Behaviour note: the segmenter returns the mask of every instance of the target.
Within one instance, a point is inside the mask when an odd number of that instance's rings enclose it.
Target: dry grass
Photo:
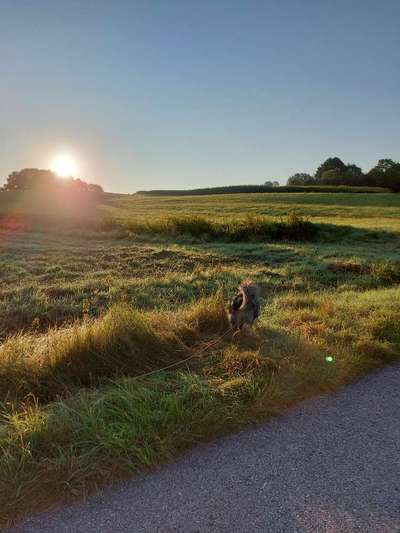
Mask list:
[[[70,394],[83,387],[96,387],[107,380],[125,376],[133,376],[147,372],[187,357],[207,339],[228,330],[229,326],[220,293],[213,297],[199,301],[197,305],[174,314],[162,312],[141,313],[124,304],[115,305],[102,318],[95,320],[89,318],[62,329],[53,329],[42,335],[22,334],[11,337],[0,346],[0,400],[11,402],[27,401],[30,397],[41,403],[53,400],[60,396]]]

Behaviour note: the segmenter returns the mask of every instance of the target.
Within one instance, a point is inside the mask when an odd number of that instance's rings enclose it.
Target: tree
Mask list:
[[[266,181],[265,183],[264,181],[264,186],[269,187],[273,187],[273,183],[270,181]]]
[[[280,183],[277,181],[273,181],[272,184],[273,187],[280,187]]]
[[[287,185],[290,186],[300,186],[315,185],[316,181],[314,177],[313,178],[310,174],[304,173],[297,173],[293,175],[287,180]]]
[[[343,185],[344,179],[344,172],[337,168],[331,168],[333,169],[326,170],[322,173],[319,180],[320,184],[325,185]]]
[[[400,163],[396,162],[391,159],[380,159],[376,165],[367,173],[366,178],[367,184],[371,186],[377,186],[390,188],[394,192],[399,192],[400,188],[398,184],[399,178],[399,171]]]
[[[394,166],[399,164],[392,160],[393,159],[385,158],[387,159],[382,159],[378,160],[378,162],[372,170],[385,173],[385,172],[389,170]]]
[[[59,178],[55,173],[50,170],[46,170],[34,168],[26,168],[19,171],[14,171],[8,176],[3,191],[21,191],[34,190],[39,191],[64,190],[80,194],[90,193],[92,195],[99,195],[103,194],[103,190],[100,185],[89,184],[79,178],[75,179],[71,177],[67,179]]]
[[[26,190],[43,188],[47,188],[52,185],[55,179],[54,173],[49,170],[42,170],[34,168],[27,168],[19,171],[12,172],[7,178],[7,180],[4,186],[4,190],[10,191],[14,190]]]
[[[354,164],[347,164],[346,170],[344,174],[345,180],[345,184],[351,186],[362,186],[365,180],[365,176],[363,173],[361,168]]]
[[[385,179],[384,186],[390,188],[392,192],[399,193],[400,191],[400,163],[395,163],[386,170],[385,175]]]
[[[315,178],[317,178],[318,183],[321,178],[323,173],[330,170],[338,170],[343,172],[346,170],[346,166],[340,158],[336,157],[332,157],[325,160],[318,168],[315,174]]]

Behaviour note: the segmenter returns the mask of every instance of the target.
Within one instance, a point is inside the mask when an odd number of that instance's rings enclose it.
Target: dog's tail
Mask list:
[[[250,279],[245,279],[239,287],[239,291],[243,296],[243,302],[241,308],[246,307],[250,303],[259,306],[260,300],[260,290],[257,284]]]

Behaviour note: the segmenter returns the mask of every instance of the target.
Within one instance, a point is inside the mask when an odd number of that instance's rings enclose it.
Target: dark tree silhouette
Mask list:
[[[390,188],[392,192],[399,193],[400,191],[400,163],[394,163],[385,173],[385,178],[383,186]]]
[[[366,177],[368,181],[371,185],[384,187],[389,188],[394,192],[400,192],[400,163],[396,162],[391,159],[380,159],[376,165],[369,171]]]
[[[316,179],[312,176],[310,174],[304,173],[296,173],[288,179],[287,184],[287,185],[292,186],[298,186],[315,185],[316,183]]]
[[[4,186],[4,190],[10,191],[21,190],[27,190],[43,188],[45,189],[52,186],[56,178],[53,172],[49,170],[41,170],[34,168],[27,168],[19,171],[12,172],[7,178],[7,180]]]
[[[348,164],[344,176],[345,174],[346,181],[348,185],[362,185],[362,183],[364,179],[364,175],[361,168],[358,166],[354,164]]]
[[[101,186],[94,184],[89,184],[79,178],[75,179],[71,177],[66,179],[59,178],[55,173],[50,170],[46,170],[34,168],[26,168],[19,171],[14,171],[9,175],[3,188],[4,191],[22,191],[33,190],[46,192],[57,189],[62,189],[73,192],[80,193],[89,193],[92,195],[99,195],[103,194],[103,190]]]
[[[341,170],[337,168],[333,168],[328,170],[323,171],[320,177],[319,178],[319,183],[323,185],[342,185],[344,181],[344,171]]]
[[[322,174],[327,171],[334,170],[338,170],[343,172],[346,170],[346,166],[340,158],[336,157],[331,157],[324,161],[318,168],[315,174],[318,182],[321,177],[322,179]]]
[[[370,170],[375,171],[376,171],[384,173],[389,170],[398,163],[392,160],[392,159],[387,158],[385,159],[380,159],[373,169]]]
[[[368,173],[364,174],[359,166],[353,163],[345,164],[339,157],[332,157],[323,162],[318,168],[314,177],[304,173],[297,173],[290,177],[287,182],[288,186],[320,185],[339,186],[364,186],[389,188],[394,192],[400,192],[400,163],[388,158],[379,160],[378,162]]]

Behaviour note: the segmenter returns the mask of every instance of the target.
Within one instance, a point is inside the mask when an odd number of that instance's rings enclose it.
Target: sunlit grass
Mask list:
[[[390,193],[376,194],[330,193],[270,193],[268,194],[239,194],[208,196],[176,197],[151,197],[118,195],[110,196],[109,202],[100,209],[103,213],[119,220],[144,219],[150,218],[157,212],[157,217],[170,216],[194,215],[212,217],[218,219],[226,217],[242,217],[250,214],[271,217],[285,217],[292,210],[302,216],[320,221],[337,223],[341,219],[345,225],[349,220],[358,225],[360,219],[365,223],[371,218],[378,223],[384,219],[390,218],[393,223],[397,224],[398,215],[400,204],[400,195]]]
[[[184,309],[174,314],[157,311],[144,314],[123,304],[115,305],[101,319],[93,320],[88,318],[83,321],[62,329],[53,329],[44,334],[21,334],[11,337],[0,346],[0,400],[11,402],[26,401],[32,398],[41,402],[47,402],[61,395],[67,395],[82,387],[93,387],[117,377],[141,374],[187,357],[207,339],[218,333],[222,333],[230,329],[221,295],[202,300],[189,309]]]
[[[61,500],[81,497],[99,486],[166,461],[191,445],[276,414],[295,402],[347,382],[368,371],[399,359],[400,351],[399,314],[400,250],[399,196],[391,194],[271,194],[204,197],[161,198],[109,195],[87,219],[58,217],[55,209],[41,217],[37,211],[29,211],[30,227],[10,224],[10,212],[26,216],[26,198],[14,198],[14,207],[0,202],[0,515],[1,524]],[[263,300],[262,315],[256,328],[234,340],[227,333],[226,303],[246,276],[259,283]],[[181,365],[145,378],[137,376],[176,363]],[[315,233],[304,235],[302,222],[309,220]]]
[[[265,308],[259,327],[254,333],[245,335],[234,345],[227,341],[213,344],[190,371],[183,369],[159,373],[139,380],[121,377],[94,390],[85,390],[48,404],[26,400],[21,404],[2,404],[2,418],[0,472],[3,484],[0,490],[0,502],[5,519],[25,512],[48,504],[56,499],[66,499],[84,494],[96,487],[119,477],[168,460],[178,452],[194,443],[277,413],[294,402],[320,392],[330,390],[367,371],[400,358],[400,312],[396,303],[400,295],[400,288],[362,293],[343,293],[340,297],[316,295],[309,299],[291,294]],[[94,342],[99,342],[118,368],[120,354],[116,351],[113,335],[102,337],[105,318],[100,320],[92,336],[100,335],[100,340],[94,341],[91,335],[86,335],[78,341],[81,350],[91,352]],[[199,315],[199,307],[187,311],[185,325],[194,323],[208,332],[215,321],[216,306]],[[181,357],[180,345],[165,338],[165,325],[156,320],[152,335],[176,357]],[[147,342],[133,333],[133,347],[147,362],[150,354]],[[72,367],[79,381],[90,373],[102,359],[97,356],[88,367]],[[31,372],[39,372],[43,362],[38,338],[37,355],[29,361]],[[176,324],[176,315],[168,315],[169,323]],[[24,378],[17,373],[13,379],[17,381]]]

